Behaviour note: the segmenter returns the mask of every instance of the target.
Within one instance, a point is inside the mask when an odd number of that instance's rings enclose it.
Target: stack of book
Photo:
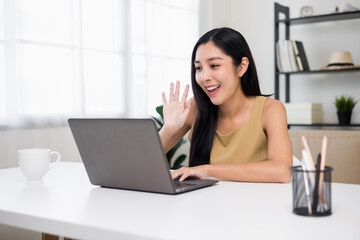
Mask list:
[[[293,40],[279,40],[276,44],[276,51],[277,59],[276,57],[278,71],[283,72],[309,71],[310,70],[302,42]]]

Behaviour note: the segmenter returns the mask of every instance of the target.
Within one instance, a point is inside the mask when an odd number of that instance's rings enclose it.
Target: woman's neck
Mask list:
[[[243,115],[244,112],[248,112],[250,107],[252,106],[254,97],[250,96],[250,97],[244,95],[244,94],[240,89],[234,96],[225,103],[221,105],[219,105],[218,110],[218,117],[224,119],[232,119],[238,117],[239,115]]]

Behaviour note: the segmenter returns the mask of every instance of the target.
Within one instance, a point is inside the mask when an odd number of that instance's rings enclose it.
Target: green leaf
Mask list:
[[[352,111],[356,104],[357,104],[358,100],[355,100],[354,97],[350,96],[346,96],[344,94],[339,97],[335,97],[335,101],[334,104],[336,107],[338,111]]]
[[[172,167],[172,169],[178,169],[182,167],[181,163],[182,164],[183,163],[187,156],[184,154],[183,154],[179,156],[175,161]]]
[[[176,150],[178,150],[173,148],[169,150],[166,154],[167,159],[170,164],[170,162],[175,153]]]
[[[167,158],[169,162],[170,162],[170,161],[174,155],[175,153],[181,146],[182,145],[187,142],[186,141],[185,139],[181,139],[172,149],[170,149],[166,155]]]
[[[161,106],[156,107],[156,110],[157,112],[161,117],[163,120],[163,105],[159,105]]]

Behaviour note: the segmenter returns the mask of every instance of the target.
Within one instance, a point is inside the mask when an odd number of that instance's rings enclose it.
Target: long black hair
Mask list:
[[[189,163],[190,166],[195,166],[210,163],[210,156],[215,132],[217,127],[218,113],[218,107],[212,103],[207,95],[199,85],[197,84],[195,76],[195,67],[194,63],[197,49],[200,45],[211,41],[227,55],[231,57],[234,67],[239,67],[243,57],[247,57],[249,61],[248,69],[243,76],[239,79],[243,93],[247,96],[258,96],[262,95],[260,90],[256,67],[249,47],[244,37],[238,32],[230,28],[217,28],[205,33],[198,41],[194,47],[192,54],[191,65],[191,75],[192,87],[197,108],[197,114],[191,140]]]

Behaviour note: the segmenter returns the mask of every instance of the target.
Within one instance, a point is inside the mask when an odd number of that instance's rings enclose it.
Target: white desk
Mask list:
[[[46,184],[35,186],[26,185],[19,168],[6,169],[0,170],[0,223],[22,228],[79,239],[215,239],[321,239],[360,239],[360,185],[340,184],[332,184],[332,205],[333,215],[326,217],[308,217],[298,216],[292,213],[292,189],[291,184],[275,184],[241,183],[220,181],[217,185],[207,188],[174,196],[168,195],[122,190],[101,188],[91,185],[88,180],[84,167],[81,163],[67,163],[63,162],[49,172],[44,179]]]

